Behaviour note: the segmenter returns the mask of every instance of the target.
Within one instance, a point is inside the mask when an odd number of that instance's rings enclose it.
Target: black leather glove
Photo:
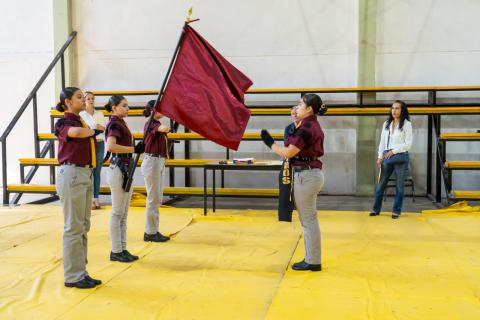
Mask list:
[[[134,152],[138,154],[144,153],[145,149],[145,145],[144,142],[141,141],[137,143],[137,144],[134,148]]]
[[[93,133],[92,137],[95,137],[100,134],[104,132],[103,130],[96,129],[92,129],[94,130],[94,135]]]
[[[271,148],[274,143],[274,140],[268,131],[264,129],[262,129],[261,132],[261,138],[266,145],[270,148]]]

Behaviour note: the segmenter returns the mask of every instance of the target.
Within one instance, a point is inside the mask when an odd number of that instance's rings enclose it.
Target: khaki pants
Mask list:
[[[142,162],[141,171],[144,177],[147,192],[146,211],[146,220],[145,233],[152,235],[156,234],[159,230],[159,208],[162,203],[164,174],[165,170],[165,158],[161,157],[153,157],[146,154]]]
[[[78,167],[67,165],[61,165],[57,171],[57,179],[56,187],[60,200],[64,217],[63,250],[63,262],[65,282],[70,283],[76,282],[82,280],[87,274],[86,270],[88,237],[87,234],[90,229],[90,225],[92,194],[92,170],[88,168]]]
[[[116,166],[110,166],[107,170],[107,180],[110,186],[112,203],[112,210],[110,216],[110,229],[111,251],[115,253],[119,253],[127,249],[126,246],[127,241],[126,236],[128,211],[133,190],[133,186],[130,190],[130,192],[125,192],[122,187],[123,179],[121,170]]]
[[[294,177],[294,199],[296,207],[299,213],[299,217],[304,231],[305,257],[305,262],[312,264],[321,264],[321,246],[320,229],[318,221],[316,203],[318,194],[324,185],[324,177],[323,172],[319,169],[312,169],[310,170],[304,170],[299,172],[295,172]]]

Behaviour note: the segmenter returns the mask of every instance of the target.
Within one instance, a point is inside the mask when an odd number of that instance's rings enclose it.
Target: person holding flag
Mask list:
[[[155,102],[155,99],[148,102],[143,113],[145,117],[149,117],[154,112],[153,118],[151,122],[146,122],[144,127],[145,141],[145,155],[141,167],[141,171],[144,178],[147,192],[146,209],[146,223],[144,237],[144,241],[149,242],[165,242],[171,239],[167,236],[162,235],[159,231],[159,208],[162,203],[163,187],[163,183],[165,171],[165,162],[168,155],[168,143],[167,134],[171,129],[164,125],[159,121],[163,116],[162,114],[153,110]]]
[[[83,289],[92,288],[103,283],[99,280],[91,278],[86,270],[87,258],[88,233],[90,229],[90,225],[92,194],[92,169],[96,166],[95,137],[103,132],[100,125],[90,129],[78,114],[86,109],[84,96],[81,90],[75,87],[67,87],[60,92],[60,101],[55,108],[60,112],[64,112],[64,117],[58,120],[55,125],[54,133],[58,138],[58,161],[60,165],[57,172],[56,189],[59,196],[64,218],[63,249],[63,262],[65,286]]]
[[[110,185],[112,202],[112,209],[110,217],[110,233],[111,247],[110,260],[127,263],[138,260],[138,256],[131,254],[127,249],[127,239],[126,235],[127,227],[127,219],[130,202],[133,189],[125,190],[125,183],[131,163],[132,153],[140,154],[144,152],[144,143],[140,142],[135,146],[133,146],[133,136],[124,119],[128,114],[128,102],[123,95],[112,95],[105,107],[106,110],[113,113],[106,127],[105,133],[107,141],[107,151],[112,153],[111,164],[107,172],[107,179]]]
[[[294,173],[293,185],[295,205],[298,210],[300,220],[304,230],[305,256],[304,260],[293,264],[292,269],[299,270],[321,271],[321,249],[320,232],[317,215],[316,201],[318,194],[324,185],[324,176],[322,170],[322,163],[319,158],[324,154],[323,144],[324,140],[324,134],[316,116],[326,114],[327,106],[323,104],[321,98],[315,94],[306,94],[300,100],[296,110],[297,124],[293,134],[288,136],[285,146],[275,145],[274,140],[267,130],[261,130],[262,141],[277,154],[291,161]]]

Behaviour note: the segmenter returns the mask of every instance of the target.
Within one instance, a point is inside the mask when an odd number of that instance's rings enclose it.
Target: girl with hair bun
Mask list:
[[[130,253],[127,249],[127,235],[126,237],[128,211],[133,189],[132,187],[128,192],[124,190],[125,183],[130,169],[132,154],[136,152],[140,154],[144,152],[144,146],[143,142],[139,142],[136,146],[133,146],[133,138],[132,134],[124,120],[128,115],[129,108],[127,99],[120,95],[112,95],[105,107],[106,110],[112,113],[105,132],[107,142],[106,146],[108,151],[112,153],[111,164],[107,171],[107,179],[111,189],[112,209],[110,216],[110,235],[111,245],[110,260],[127,263],[137,260],[139,257]]]
[[[293,264],[292,269],[300,271],[302,270],[321,271],[321,250],[320,229],[318,224],[316,203],[317,197],[324,184],[324,176],[322,170],[322,163],[319,158],[324,154],[323,144],[324,140],[324,134],[316,116],[326,114],[327,107],[317,94],[306,94],[300,99],[295,111],[297,123],[293,132],[286,137],[285,146],[276,145],[267,130],[261,130],[262,141],[277,154],[290,161],[294,172],[293,187],[294,200],[304,232],[305,252],[304,260]]]
[[[160,119],[164,116],[154,110],[155,100],[151,100],[146,106],[143,115],[148,118],[154,111],[153,119],[151,123],[146,122],[144,127],[145,141],[145,155],[141,167],[141,171],[145,181],[147,193],[146,210],[146,223],[144,237],[144,241],[149,242],[167,242],[170,238],[159,233],[159,208],[162,203],[163,187],[163,183],[165,171],[165,163],[168,152],[168,145],[167,134],[171,128],[161,124]]]
[[[96,166],[95,155],[95,136],[103,132],[100,126],[90,128],[81,118],[79,113],[85,110],[85,99],[81,90],[75,87],[66,87],[60,94],[60,101],[56,107],[57,111],[64,112],[64,117],[58,120],[55,126],[55,134],[58,138],[58,161],[60,165],[57,172],[56,187],[59,196],[64,218],[63,249],[63,262],[65,283],[65,287],[74,287],[82,289],[92,288],[99,285],[102,281],[91,278],[86,270],[88,234],[90,226],[92,195],[92,168]]]

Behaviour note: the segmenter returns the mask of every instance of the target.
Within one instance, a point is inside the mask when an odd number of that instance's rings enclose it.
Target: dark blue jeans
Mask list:
[[[373,212],[378,213],[381,211],[383,196],[389,179],[394,171],[395,172],[396,178],[396,190],[392,213],[400,216],[403,203],[405,178],[407,174],[409,162],[409,157],[408,152],[396,155],[389,160],[384,160],[382,163],[380,181],[376,188]]]
[[[96,166],[94,170],[93,171],[93,198],[99,198],[100,183],[101,177],[102,162],[104,157],[105,145],[104,141],[97,141],[96,146]]]

